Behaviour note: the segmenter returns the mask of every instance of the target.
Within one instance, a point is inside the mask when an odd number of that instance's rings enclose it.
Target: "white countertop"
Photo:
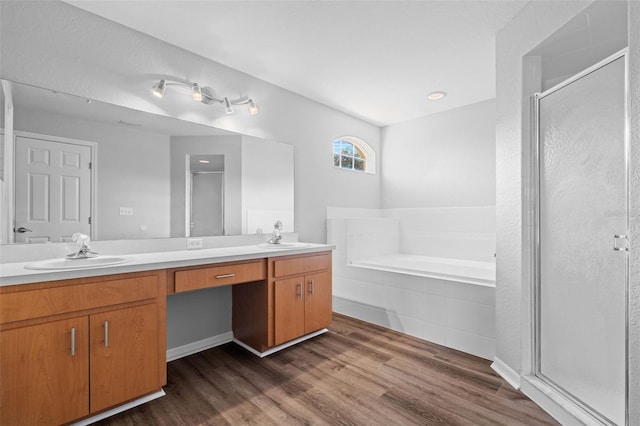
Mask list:
[[[118,257],[130,258],[127,262],[114,265],[79,269],[47,270],[37,270],[25,269],[25,265],[33,262],[20,262],[0,264],[0,286],[4,286],[76,278],[153,270],[227,262],[319,252],[336,249],[334,245],[320,244],[309,244],[304,247],[300,247],[283,249],[260,247],[256,245],[203,249],[131,254]]]

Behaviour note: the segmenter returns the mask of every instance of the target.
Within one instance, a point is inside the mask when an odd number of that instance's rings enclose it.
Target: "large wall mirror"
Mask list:
[[[17,83],[3,82],[2,105],[7,101],[12,107],[13,114],[0,115],[0,132],[13,126],[14,142],[11,148],[4,139],[2,153],[9,153],[13,170],[2,170],[2,191],[9,194],[8,205],[2,206],[2,222],[7,225],[2,243],[66,242],[74,232],[86,232],[95,240],[180,237],[269,233],[276,219],[283,221],[286,232],[294,232],[294,163],[293,146],[226,131],[190,122],[147,113]],[[6,187],[8,172],[14,177],[10,188]]]

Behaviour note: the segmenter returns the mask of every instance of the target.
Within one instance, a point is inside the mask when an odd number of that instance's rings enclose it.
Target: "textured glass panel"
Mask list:
[[[540,306],[540,374],[556,385],[616,423],[624,425],[625,365],[625,319],[626,253],[612,250],[614,234],[626,234],[625,150],[624,133],[624,61],[620,59],[540,99]]]

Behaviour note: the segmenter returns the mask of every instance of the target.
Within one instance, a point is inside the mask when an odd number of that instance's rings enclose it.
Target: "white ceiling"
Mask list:
[[[380,126],[391,124],[495,97],[495,35],[527,2],[516,0],[486,1],[481,0],[467,1],[441,0],[433,1],[298,1],[196,1],[184,0],[162,1],[70,1],[68,3],[132,28]],[[427,93],[442,89],[450,94],[440,102],[427,101]]]

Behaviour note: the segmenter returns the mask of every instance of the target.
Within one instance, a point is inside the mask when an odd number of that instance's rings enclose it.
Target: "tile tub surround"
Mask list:
[[[399,253],[410,254],[404,260],[420,257],[446,257],[448,262],[459,263],[465,257],[469,264],[492,269],[495,250],[494,219],[495,209],[491,207],[473,207],[469,208],[406,209],[353,211],[347,209],[328,209],[328,243],[337,246],[333,256],[334,311],[492,360],[495,354],[495,285],[494,272],[485,270],[484,283],[469,283],[413,273],[400,273],[383,270],[366,269],[349,266],[353,262],[367,263],[374,259],[391,259]],[[438,256],[436,250],[440,246],[444,252]],[[456,247],[465,247],[462,251],[456,251]],[[354,219],[354,213],[358,214],[359,219]],[[451,236],[448,244],[446,236]]]

